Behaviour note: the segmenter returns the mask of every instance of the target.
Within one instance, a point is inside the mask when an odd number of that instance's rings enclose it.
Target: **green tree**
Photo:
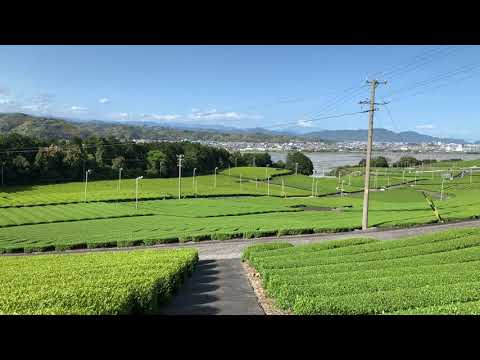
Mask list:
[[[371,167],[387,168],[389,165],[388,161],[385,157],[381,156],[370,159],[372,160],[371,161]],[[359,163],[358,165],[364,167],[366,164],[366,159],[362,159]]]
[[[394,165],[396,167],[407,167],[416,166],[421,164],[421,161],[413,157],[407,156],[403,156],[405,157],[401,157]]]
[[[298,173],[306,175],[313,175],[313,164],[309,157],[308,157],[301,152],[297,151],[290,151],[287,155],[286,163],[285,168],[291,170],[295,172],[296,168],[296,164],[298,163]]]
[[[125,168],[126,162],[124,157],[122,156],[118,156],[113,159],[112,160],[112,169],[117,171],[121,168]]]
[[[159,150],[152,150],[147,153],[147,175],[152,176],[162,177],[166,173],[167,167],[167,158],[166,154]]]
[[[282,169],[284,169],[286,165],[282,160],[280,160],[272,164],[272,167]]]

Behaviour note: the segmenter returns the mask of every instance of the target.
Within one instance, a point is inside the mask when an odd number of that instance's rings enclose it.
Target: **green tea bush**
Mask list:
[[[351,239],[319,242],[315,244],[283,248],[270,249],[266,248],[258,252],[245,251],[242,258],[248,261],[260,273],[266,294],[274,299],[277,306],[297,314],[427,314],[441,313],[445,314],[480,313],[480,292],[480,274],[478,270],[480,262],[480,231],[477,227],[411,237],[399,240],[381,241],[370,239]]]
[[[198,252],[193,249],[180,249],[176,250],[145,250],[57,255],[44,255],[32,257],[0,257],[0,281],[3,285],[0,289],[0,314],[112,314],[155,313],[163,303],[167,302],[186,275],[192,272],[198,260]]]
[[[256,254],[272,250],[287,248],[293,247],[293,245],[289,243],[285,242],[269,242],[271,243],[258,244],[252,245],[247,247],[244,251],[242,255],[242,260],[249,260],[253,254],[258,255]]]

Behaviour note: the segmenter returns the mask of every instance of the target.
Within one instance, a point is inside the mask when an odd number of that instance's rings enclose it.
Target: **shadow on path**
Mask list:
[[[218,314],[225,315],[263,315],[264,313],[258,303],[254,292],[245,275],[239,259],[227,259],[223,260],[201,260],[197,265],[192,275],[180,288],[177,294],[173,296],[171,302],[161,309],[161,314],[166,315],[214,315]]]

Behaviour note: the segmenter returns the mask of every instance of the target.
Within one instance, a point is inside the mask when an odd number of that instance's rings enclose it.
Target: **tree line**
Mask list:
[[[178,176],[177,155],[183,154],[182,174],[190,177],[196,167],[196,174],[203,175],[213,173],[215,168],[222,169],[237,166],[271,166],[294,170],[295,166],[292,161],[285,163],[281,161],[274,163],[267,152],[253,153],[230,152],[224,149],[186,141],[176,142],[137,143],[121,141],[114,137],[100,137],[92,136],[85,139],[76,136],[71,140],[47,141],[18,134],[0,135],[0,164],[5,185],[79,181],[84,180],[86,170],[92,170],[93,179],[117,179],[121,169],[123,178],[142,176],[155,178],[162,177],[166,178]],[[299,167],[299,173],[308,173],[308,164],[304,165],[305,159]],[[290,154],[290,158],[299,156]]]

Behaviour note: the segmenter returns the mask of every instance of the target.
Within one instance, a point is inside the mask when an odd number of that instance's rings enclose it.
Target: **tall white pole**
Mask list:
[[[315,197],[319,196],[318,195],[318,178],[315,183]]]
[[[88,174],[92,171],[89,169],[86,171],[85,182],[84,199],[85,203],[87,200],[87,192],[88,178]]]
[[[217,177],[217,171],[218,167],[215,167],[214,172],[214,189],[216,189],[217,179],[216,181]]]
[[[140,179],[143,179],[143,176],[139,176],[141,177],[137,177],[136,180],[136,209],[138,209],[138,183]]]
[[[444,183],[444,177],[442,177],[441,192],[441,200],[443,200]]]
[[[121,173],[123,169],[124,168],[119,168],[119,178],[118,187],[118,191],[120,191],[121,187]]]
[[[196,168],[194,168],[193,171],[193,182],[192,186],[194,194],[195,194],[195,176]]]
[[[470,184],[472,184],[472,172],[473,172],[471,168],[470,170]]]
[[[177,166],[179,167],[179,171],[178,188],[178,199],[181,199],[181,176],[182,162],[184,158],[184,155],[182,154],[178,155],[177,156],[178,162]]]

